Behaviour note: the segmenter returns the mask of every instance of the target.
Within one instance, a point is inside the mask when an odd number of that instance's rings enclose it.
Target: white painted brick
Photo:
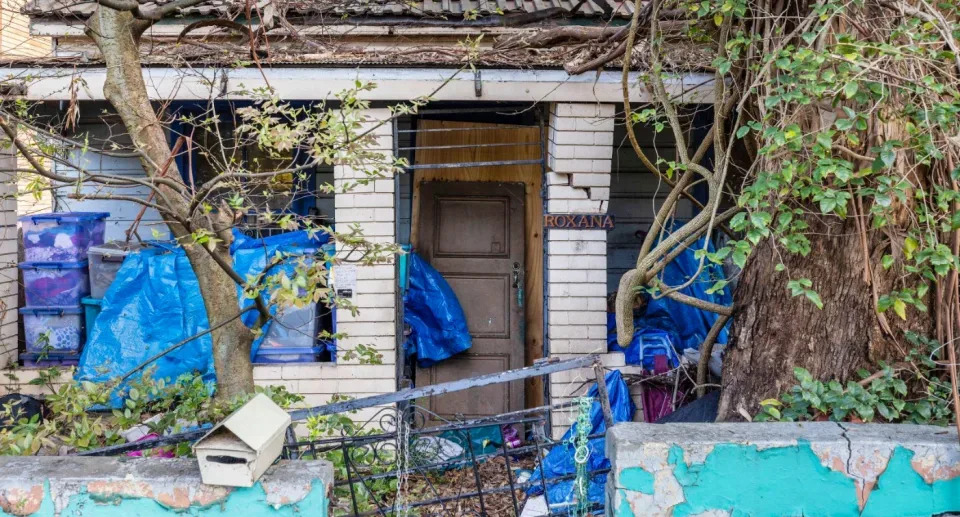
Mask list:
[[[298,381],[298,393],[314,393],[327,394],[338,393],[340,388],[340,381],[337,379],[303,379]]]
[[[567,185],[570,183],[571,175],[566,173],[546,172],[546,181],[547,185]]]
[[[345,379],[340,382],[340,388],[341,392],[346,394],[363,393],[371,394],[388,393],[396,391],[396,379],[361,379],[349,380]]]
[[[562,185],[550,185],[547,189],[547,193],[548,199],[588,199],[589,195],[586,190]]]
[[[391,193],[391,194],[395,192],[395,183],[393,179],[378,179],[373,182],[374,187],[374,191],[378,193]]]
[[[613,151],[613,146],[582,145],[574,146],[574,156],[572,157],[583,159],[611,159]]]
[[[613,140],[612,133],[610,133],[609,144],[601,143],[609,140],[605,137],[601,139],[596,136],[604,133],[599,133],[576,131],[560,131],[549,134],[550,141],[558,146],[569,145],[613,145]]]
[[[564,241],[570,239],[571,230],[563,229],[549,229],[547,232],[547,241]]]
[[[595,311],[570,311],[568,317],[569,324],[582,325],[602,325],[604,332],[604,339],[606,336],[607,312]]]
[[[566,200],[568,213],[574,213],[599,214],[604,212],[604,208],[603,201],[593,200],[586,199],[588,200]]]
[[[606,296],[606,288],[605,284],[593,283],[572,284],[562,283],[556,283],[551,281],[548,287],[548,295],[554,297],[569,296],[574,297]]]
[[[591,103],[556,103],[553,113],[558,117],[612,117],[615,113],[615,105],[611,104]]]
[[[591,166],[589,170],[596,173],[610,173],[612,169],[612,159],[595,159],[591,161]]]
[[[555,254],[560,255],[574,255],[578,256],[589,255],[606,255],[606,243],[602,241],[570,240],[551,243],[548,251],[551,255]]]
[[[614,140],[614,136],[612,132],[595,132],[593,135],[594,141],[594,145],[601,146],[613,146]]]
[[[569,212],[569,200],[553,199],[548,198],[547,203],[547,213],[552,214],[560,214]]]
[[[595,200],[609,200],[610,194],[610,188],[604,187],[593,187],[589,189],[589,198]]]
[[[371,209],[346,208],[342,209],[338,207],[335,210],[335,216],[336,222],[340,224],[356,222],[375,221],[375,211]],[[356,202],[356,198],[361,196],[355,196],[354,202]]]
[[[577,128],[576,121],[577,123],[577,118],[564,116],[560,116],[558,117],[552,117],[549,124],[551,129],[563,131],[576,130]]]
[[[393,280],[367,280],[358,278],[356,291],[358,294],[369,293],[382,293],[391,294],[395,292],[396,286],[396,282]]]
[[[394,322],[395,312],[393,308],[383,309],[385,308],[364,308],[358,310],[355,316],[350,311],[342,310],[337,312],[338,326],[340,323],[363,322]]]
[[[588,271],[580,270],[558,270],[550,274],[549,281],[551,283],[584,283],[588,281]]]
[[[365,346],[371,347],[377,350],[393,350],[396,345],[396,338],[392,335],[382,335],[378,336],[352,336],[344,337],[338,340],[338,349],[343,350],[350,350],[354,349],[361,344]]]
[[[575,129],[579,131],[605,131],[612,132],[614,129],[614,119],[610,118],[590,117],[584,118],[577,118],[575,124]]]
[[[588,336],[588,328],[584,326],[559,325],[555,326],[551,326],[548,328],[550,339],[586,339]]]
[[[340,310],[338,313],[338,321],[337,332],[353,337],[358,338],[365,336],[394,336],[396,331],[393,321],[379,322],[370,322],[340,321],[339,318],[340,313],[348,311]]]
[[[270,366],[256,365],[253,370],[253,376],[255,381],[266,380],[278,380],[282,378],[281,373],[281,366]]]
[[[394,195],[387,193],[372,193],[370,194],[360,194],[353,196],[354,203],[353,207],[383,207],[391,209],[391,219],[392,217],[392,210],[394,199]],[[376,220],[384,220],[377,216]]]
[[[607,233],[605,230],[589,229],[571,229],[570,232],[569,240],[592,241],[606,241]]]
[[[554,159],[550,164],[552,171],[560,173],[567,173],[588,172],[593,171],[593,162],[597,160],[581,159]]]

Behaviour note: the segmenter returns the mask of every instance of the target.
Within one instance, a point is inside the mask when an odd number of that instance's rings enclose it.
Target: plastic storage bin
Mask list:
[[[91,337],[96,319],[102,309],[102,299],[86,297],[81,300],[84,315],[85,331],[86,340],[89,341]]]
[[[83,323],[82,308],[78,307],[25,307],[18,310],[23,320],[27,353],[48,354],[56,352],[61,353],[78,353],[85,340],[83,329]]]
[[[82,298],[90,294],[87,261],[78,262],[26,262],[18,264],[23,273],[24,292],[27,306],[57,306],[70,307],[79,306]]]
[[[78,366],[80,355],[76,353],[62,353],[51,352],[47,353],[27,353],[19,355],[23,361],[23,366],[28,368],[33,367],[70,366]]]
[[[88,249],[87,254],[89,266],[90,297],[101,299],[114,280],[126,256],[143,248],[141,243],[114,241],[100,245],[92,246]]]
[[[304,362],[316,362],[316,356],[323,349],[315,346],[317,333],[316,303],[312,303],[300,308],[294,307],[287,307],[279,311],[269,328],[261,344],[254,362],[263,363]]]
[[[26,261],[52,262],[59,261],[75,261],[86,260],[87,250],[92,245],[103,244],[106,222],[109,213],[97,212],[61,212],[57,213],[35,214],[18,218],[22,227],[24,252]]]

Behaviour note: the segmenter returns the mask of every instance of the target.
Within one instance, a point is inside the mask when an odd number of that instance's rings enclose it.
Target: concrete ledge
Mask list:
[[[737,515],[926,516],[960,511],[960,449],[955,428],[909,425],[816,423],[692,424],[656,424],[626,423],[617,425],[607,433],[606,447],[612,466],[607,491],[607,515],[625,516],[658,515],[698,515],[715,517]]]
[[[0,515],[48,517],[59,516],[125,517],[181,514],[194,515],[281,516],[306,515],[326,517],[329,509],[329,490],[333,483],[333,467],[327,461],[282,461],[272,466],[256,485],[250,488],[215,487],[202,485],[196,459],[58,457],[0,457]]]

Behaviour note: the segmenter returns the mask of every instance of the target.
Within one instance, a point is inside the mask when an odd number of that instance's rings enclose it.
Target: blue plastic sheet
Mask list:
[[[183,248],[154,242],[153,246],[128,255],[102,301],[102,309],[96,320],[90,337],[83,350],[75,376],[77,380],[101,382],[123,375],[148,358],[183,340],[207,330],[209,325],[197,278]],[[261,239],[249,238],[235,230],[231,251],[235,269],[242,278],[258,274],[279,255],[286,258],[281,264],[272,268],[268,274],[293,271],[300,256],[315,253],[329,240],[329,235],[319,234],[312,237],[305,231],[291,232]],[[154,379],[174,379],[183,374],[199,372],[206,383],[216,381],[212,353],[212,337],[208,334],[195,339],[151,364]],[[239,310],[253,305],[254,301],[243,296],[242,287],[238,286]],[[250,328],[256,324],[258,313],[250,311],[243,315],[243,320]],[[269,322],[250,352],[252,360],[269,326]],[[118,405],[120,401],[115,395],[113,404]]]
[[[279,257],[283,256],[283,261],[269,270],[268,275],[283,273],[292,276],[300,257],[317,253],[330,238],[327,234],[315,234],[311,236],[305,231],[288,232],[260,239],[250,238],[234,228],[230,251],[233,257],[235,271],[244,279],[259,274]],[[273,320],[270,320],[263,328],[261,334],[254,342],[251,349],[251,360],[253,360]],[[254,299],[244,297],[243,286],[238,286],[237,290],[241,310],[255,304]],[[247,326],[253,328],[259,316],[256,311],[250,311],[243,314],[242,319]],[[269,308],[272,315],[276,313],[276,305]]]
[[[670,367],[679,365],[679,353],[688,348],[698,349],[709,332],[710,328],[719,316],[712,312],[696,308],[664,297],[656,300],[648,297],[644,314],[634,320],[635,332],[629,347],[618,346],[614,315],[608,315],[608,350],[624,352],[626,363],[652,368],[655,355],[666,355]],[[678,291],[683,294],[710,302],[728,306],[732,303],[732,297],[727,287],[709,295],[706,291],[717,281],[725,277],[721,266],[704,259],[704,266],[696,280]],[[686,249],[664,268],[661,277],[667,286],[679,286],[689,281],[697,271],[700,262],[695,253],[704,247],[704,239]],[[718,334],[716,344],[727,344],[730,322]],[[712,241],[707,241],[707,248],[710,253],[715,251]],[[664,342],[671,343],[673,350],[663,346]],[[678,228],[683,222],[676,222],[674,229]]]
[[[408,259],[409,264],[408,279],[409,285],[403,297],[404,309],[404,322],[411,328],[411,333],[404,347],[407,355],[415,355],[419,366],[424,368],[471,348],[472,342],[464,313],[454,292],[442,275],[416,254],[411,253]]]
[[[674,345],[679,352],[689,348],[698,349],[707,335],[714,322],[720,317],[716,313],[696,308],[664,297],[656,300],[650,298],[644,314],[650,315],[667,314],[673,320],[674,328],[679,332],[679,342]],[[708,252],[715,252],[715,246],[705,237],[686,249],[664,268],[661,277],[664,283],[669,286],[678,286],[684,284],[696,275],[700,261],[696,256],[697,250],[701,250],[706,242]],[[711,294],[706,292],[716,281],[726,278],[721,266],[704,259],[704,266],[695,281],[678,292],[699,299],[727,306],[732,305],[732,296],[728,287]],[[729,322],[717,337],[716,344],[726,344],[728,340]],[[671,233],[685,223],[677,220]]]
[[[124,374],[148,358],[185,339],[209,328],[205,307],[199,293],[199,284],[183,248],[149,248],[127,256],[102,301],[101,310],[89,340],[83,350],[75,376],[77,380],[104,382]],[[215,381],[211,336],[207,334],[193,340],[151,364],[156,368],[153,377],[174,379],[183,373],[198,372],[206,383]],[[115,395],[113,403],[118,404],[119,400]]]
[[[547,502],[551,507],[559,505],[568,505],[574,503],[574,479],[550,483],[549,479],[577,473],[574,459],[575,446],[570,441],[577,434],[578,424],[575,423],[562,437],[562,443],[554,446],[541,462],[541,466],[534,470],[531,481],[537,482],[541,479],[547,479]],[[604,379],[608,392],[613,419],[615,423],[632,421],[635,410],[628,388],[619,370],[615,370],[606,374]],[[587,471],[593,471],[610,468],[610,463],[605,453],[605,439],[601,437],[588,440],[589,456],[587,462]],[[591,435],[604,433],[606,428],[600,403],[598,399],[599,388],[595,382],[586,395],[594,398],[590,411]],[[588,499],[591,503],[603,503],[607,474],[592,475],[587,491]],[[543,491],[539,484],[528,489],[528,495],[540,495]]]

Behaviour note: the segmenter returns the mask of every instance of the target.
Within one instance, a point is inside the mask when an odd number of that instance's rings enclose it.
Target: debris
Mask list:
[[[196,442],[193,448],[199,463],[203,483],[211,485],[251,487],[263,473],[281,455],[286,431],[291,422],[290,416],[263,393],[255,396]]]

